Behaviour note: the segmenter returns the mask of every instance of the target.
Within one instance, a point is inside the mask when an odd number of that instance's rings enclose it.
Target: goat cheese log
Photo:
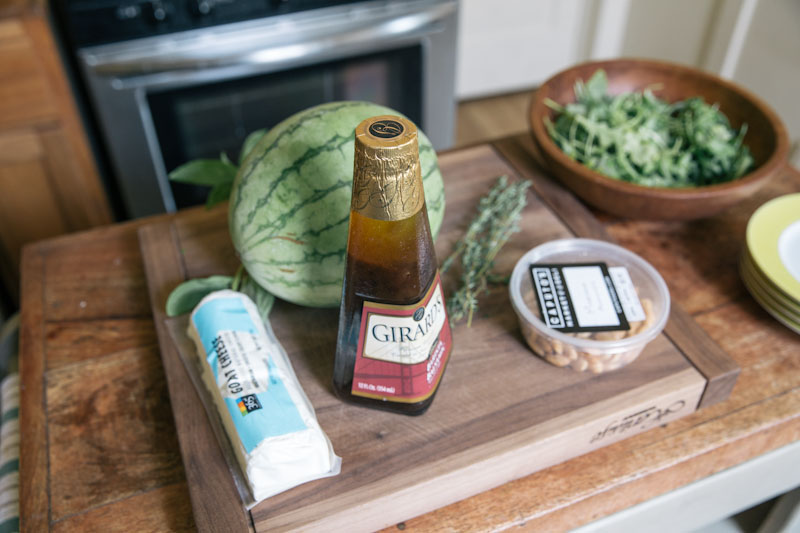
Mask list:
[[[269,327],[262,322],[255,304],[245,294],[223,289],[207,295],[191,313],[188,333],[196,346],[202,369],[202,380],[210,392],[242,471],[256,502],[300,484],[319,478],[339,474],[341,460],[335,454],[328,438],[318,424],[313,408],[298,381],[287,356]]]

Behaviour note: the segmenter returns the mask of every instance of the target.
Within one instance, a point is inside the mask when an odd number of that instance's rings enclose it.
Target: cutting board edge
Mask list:
[[[375,531],[450,504],[636,435],[653,427],[680,419],[696,411],[706,385],[706,379],[692,366],[682,371],[585,407],[447,458],[437,464],[409,470],[398,485],[408,485],[398,491],[377,482],[360,487],[337,499],[305,506],[279,516],[260,515],[258,506],[251,510],[251,517],[256,531]],[[630,427],[625,424],[637,416],[646,417],[642,425]],[[578,421],[601,413],[599,417],[586,424]],[[565,432],[557,430],[561,423],[569,427]],[[413,484],[414,477],[427,478]],[[459,463],[459,468],[452,469],[452,463]],[[478,484],[469,482],[475,479],[481,480]],[[520,455],[529,459],[521,462]]]

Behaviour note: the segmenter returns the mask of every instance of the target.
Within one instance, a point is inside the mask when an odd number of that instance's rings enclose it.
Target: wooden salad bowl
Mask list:
[[[583,63],[561,72],[550,78],[533,94],[529,114],[532,137],[552,175],[561,181],[587,203],[607,212],[626,218],[672,220],[686,220],[712,216],[751,195],[762,186],[786,163],[789,146],[786,130],[777,115],[759,98],[735,84],[708,73],[690,67],[658,61],[637,59],[621,59]],[[642,90],[651,86],[655,95],[669,102],[700,96],[709,104],[717,103],[734,128],[739,129],[744,121],[749,126],[743,143],[749,147],[755,161],[755,169],[735,181],[700,187],[670,188],[648,187],[614,179],[592,170],[567,156],[550,137],[545,127],[544,118],[555,119],[556,113],[544,104],[547,97],[563,105],[575,101],[573,87],[577,80],[587,81],[597,69],[604,69],[608,79],[608,93],[613,94]]]

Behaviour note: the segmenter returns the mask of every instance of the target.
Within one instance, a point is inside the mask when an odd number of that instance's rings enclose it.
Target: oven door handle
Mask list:
[[[78,53],[86,66],[95,74],[115,77],[121,81],[126,77],[136,77],[154,75],[184,75],[192,71],[238,67],[258,67],[263,70],[289,63],[307,62],[332,56],[335,49],[339,55],[344,50],[363,50],[366,44],[370,50],[378,50],[383,44],[409,39],[439,31],[441,21],[456,11],[457,3],[453,1],[439,4],[397,17],[384,17],[373,24],[326,34],[290,44],[276,44],[274,36],[260,28],[251,28],[241,35],[221,39],[212,44],[200,37],[177,46],[173,43],[168,50],[158,53],[147,47],[121,51],[87,49]]]

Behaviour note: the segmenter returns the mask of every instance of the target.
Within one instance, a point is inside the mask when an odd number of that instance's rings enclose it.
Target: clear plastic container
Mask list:
[[[607,242],[589,239],[563,239],[548,242],[530,250],[517,262],[511,277],[509,288],[512,305],[518,317],[526,342],[537,355],[557,366],[598,373],[614,370],[626,365],[637,358],[645,346],[663,330],[669,316],[670,298],[668,289],[663,279],[651,265],[639,256],[619,246]],[[529,267],[536,263],[562,264],[593,263],[606,263],[608,267],[622,266],[627,269],[646,318],[641,321],[630,321],[631,330],[616,331],[565,333],[549,327],[542,321]]]

